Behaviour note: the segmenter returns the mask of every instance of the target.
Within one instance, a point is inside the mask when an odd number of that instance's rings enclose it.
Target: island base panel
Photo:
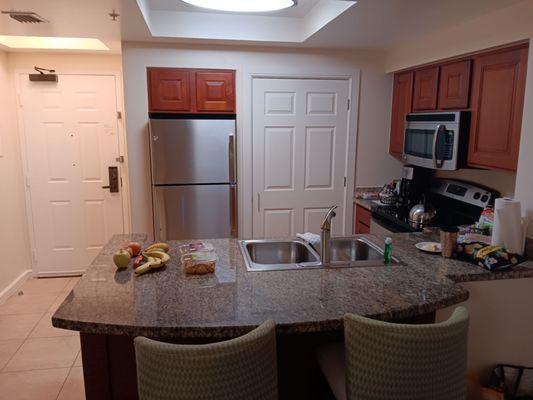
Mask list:
[[[86,400],[134,400],[138,399],[135,356],[133,338],[128,336],[105,335],[97,334],[80,333],[81,347]]]

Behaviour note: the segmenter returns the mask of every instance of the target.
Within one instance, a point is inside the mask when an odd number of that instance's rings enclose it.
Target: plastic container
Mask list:
[[[214,273],[217,260],[217,254],[213,251],[197,251],[187,254],[183,254],[180,259],[181,263],[183,269],[186,274],[197,275],[201,275],[210,273]]]
[[[192,243],[191,243],[179,246],[178,249],[179,253],[182,255],[188,254],[196,252],[205,252],[214,251],[214,247],[211,243],[203,242],[194,242]]]

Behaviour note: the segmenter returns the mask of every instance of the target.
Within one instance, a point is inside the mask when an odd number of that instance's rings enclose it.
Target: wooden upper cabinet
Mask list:
[[[152,112],[191,112],[191,93],[190,89],[191,79],[190,71],[167,68],[148,68],[149,96],[149,110]]]
[[[443,110],[448,109],[465,109],[469,107],[470,85],[471,60],[466,60],[445,64],[440,67],[440,71],[438,97],[438,108]]]
[[[199,71],[195,73],[196,77],[196,107],[199,112],[235,112],[235,75],[234,71]]]
[[[413,111],[435,110],[437,107],[437,97],[439,77],[439,67],[435,66],[422,69],[415,71],[414,76]]]
[[[516,171],[518,158],[525,89],[528,47],[519,47],[475,56],[474,63],[472,93],[472,119],[468,157],[468,165],[478,167]]]
[[[164,113],[207,113],[230,114],[235,113],[235,70],[216,70],[169,68],[148,68],[149,112]]]
[[[390,154],[396,157],[401,157],[403,153],[403,148],[405,121],[405,115],[411,112],[413,87],[413,72],[409,71],[407,72],[397,73],[394,75],[393,88],[393,95],[391,119],[390,141],[389,150]]]

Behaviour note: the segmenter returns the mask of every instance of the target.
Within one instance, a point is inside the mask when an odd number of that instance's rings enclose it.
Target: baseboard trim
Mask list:
[[[44,272],[38,273],[35,275],[39,278],[44,278],[65,277],[71,277],[80,276],[84,274],[85,270],[74,270],[72,271],[68,271],[48,272]]]
[[[12,295],[18,291],[18,290],[26,281],[31,275],[32,271],[31,269],[28,269],[23,272],[12,282],[4,289],[0,293],[0,304],[2,304]]]

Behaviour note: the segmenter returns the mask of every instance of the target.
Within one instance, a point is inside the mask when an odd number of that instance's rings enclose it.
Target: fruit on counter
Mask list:
[[[161,259],[152,257],[152,261],[150,261],[152,270],[153,269],[156,269],[164,266],[164,264]]]
[[[162,251],[158,251],[151,250],[151,251],[142,253],[150,257],[157,258],[155,259],[160,259],[163,264],[165,264],[170,260],[170,256],[166,253]]]
[[[117,268],[122,269],[127,268],[128,265],[131,259],[131,255],[128,251],[124,249],[119,249],[113,256],[113,260]]]
[[[131,249],[132,255],[133,256],[137,257],[141,252],[141,247],[140,243],[136,242],[130,242],[129,244],[128,242],[127,248]]]
[[[134,265],[133,263],[134,268],[138,268],[141,264],[143,262],[144,258],[142,254],[140,254],[135,258]]]
[[[130,258],[133,257],[133,252],[131,248],[127,247],[120,249],[123,250],[127,251],[130,255]]]
[[[170,246],[166,243],[160,242],[159,243],[155,243],[151,245],[145,249],[145,252],[149,252],[156,249],[156,248],[161,250],[166,253],[170,250]]]
[[[134,270],[135,274],[137,275],[141,275],[151,270],[151,264],[152,264],[149,260]]]

